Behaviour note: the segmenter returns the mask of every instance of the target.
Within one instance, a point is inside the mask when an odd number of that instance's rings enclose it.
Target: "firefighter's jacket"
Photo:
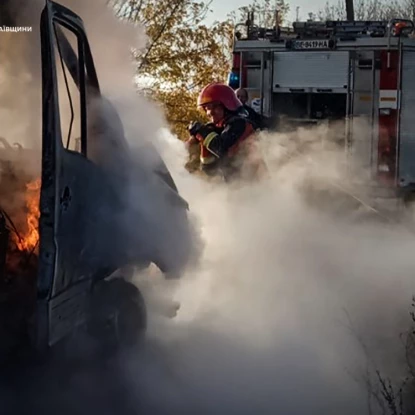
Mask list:
[[[215,125],[211,125],[211,130],[206,132],[202,137],[200,149],[200,161],[202,169],[209,174],[221,174],[226,181],[237,179],[251,180],[260,178],[264,176],[266,169],[258,146],[258,142],[253,125],[248,120],[245,110],[241,110],[238,114],[233,114],[227,117],[220,123]]]

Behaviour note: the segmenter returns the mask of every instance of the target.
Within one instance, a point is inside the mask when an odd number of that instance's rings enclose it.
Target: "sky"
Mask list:
[[[211,7],[213,11],[211,15],[211,20],[220,20],[226,17],[227,14],[232,11],[244,6],[248,5],[253,2],[249,0],[212,0]],[[300,20],[306,20],[309,11],[316,12],[320,9],[323,8],[326,3],[326,0],[314,0],[310,6],[310,0],[293,0],[288,2],[290,5],[290,12],[288,18],[289,21],[294,21],[296,17],[296,7],[299,6],[299,16]],[[334,3],[338,3],[335,0]]]

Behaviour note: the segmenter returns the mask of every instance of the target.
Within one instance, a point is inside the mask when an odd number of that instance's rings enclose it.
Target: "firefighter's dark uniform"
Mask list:
[[[255,129],[261,129],[263,128],[263,124],[261,115],[259,114],[252,108],[248,105],[244,104],[243,106],[244,110],[248,113],[248,118],[251,122],[253,125]]]
[[[196,135],[200,142],[200,164],[202,169],[207,173],[211,175],[221,175],[226,181],[230,181],[234,179],[255,180],[264,176],[266,169],[259,150],[254,128],[252,124],[248,119],[248,115],[242,107],[238,112],[229,114],[223,121],[215,125],[209,124],[201,127]]]

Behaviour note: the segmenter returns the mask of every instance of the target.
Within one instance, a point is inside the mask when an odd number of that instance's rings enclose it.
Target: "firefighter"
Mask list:
[[[256,139],[255,130],[242,104],[236,96],[234,90],[225,84],[217,83],[211,83],[204,87],[199,96],[197,105],[202,108],[211,120],[209,124],[193,123],[189,126],[189,132],[191,136],[190,143],[198,142],[200,147],[200,168],[209,175],[220,175],[226,182],[236,178],[250,180],[262,177],[265,172],[265,165],[260,154]]]
[[[263,124],[261,115],[256,112],[252,107],[248,105],[249,96],[247,90],[243,88],[240,88],[235,91],[236,96],[242,104],[244,109],[247,111],[249,119],[253,122],[252,123],[256,129],[261,129],[263,128]]]

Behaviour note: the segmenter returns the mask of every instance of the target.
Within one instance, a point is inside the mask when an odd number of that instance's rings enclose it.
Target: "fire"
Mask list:
[[[16,246],[21,251],[27,251],[29,252],[34,251],[37,246],[39,239],[39,235],[38,226],[40,214],[39,208],[40,190],[41,183],[40,178],[26,184],[25,204],[26,202],[26,224],[25,229],[20,231],[20,238],[16,237]]]

